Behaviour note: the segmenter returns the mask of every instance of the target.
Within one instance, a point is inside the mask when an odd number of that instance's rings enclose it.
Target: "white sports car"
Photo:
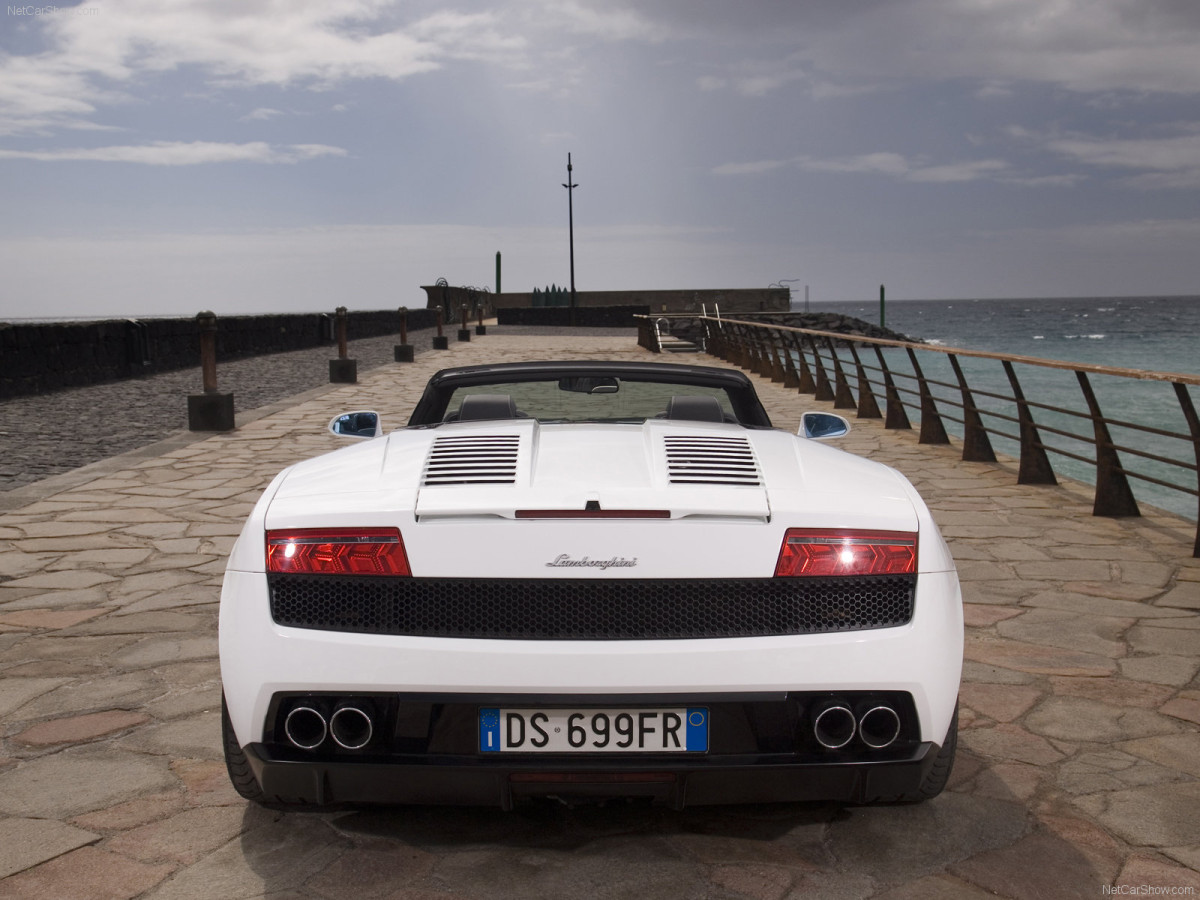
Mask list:
[[[544,362],[446,369],[432,377],[407,426],[385,435],[374,412],[347,413],[330,423],[334,432],[369,439],[291,467],[276,476],[257,504],[231,553],[220,601],[220,656],[224,695],[224,747],[232,783],[248,799],[282,804],[443,803],[510,806],[525,798],[645,797],[670,805],[809,800],[860,802],[923,800],[943,790],[954,759],[963,637],[961,598],[953,560],[922,499],[899,472],[819,442],[847,431],[844,418],[807,413],[799,436],[773,429],[748,377],[730,369],[650,363]]]

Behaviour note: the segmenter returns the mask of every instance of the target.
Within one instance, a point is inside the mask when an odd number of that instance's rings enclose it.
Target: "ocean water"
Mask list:
[[[885,312],[887,327],[935,345],[1141,370],[1200,375],[1200,296],[1181,297],[888,301]],[[1184,435],[1180,438],[1141,432],[1118,424],[1109,426],[1115,444],[1196,466],[1196,454],[1175,389],[1170,383],[1090,374],[1089,379],[1105,418]],[[1079,380],[1073,372],[1020,364],[1015,369],[1027,400],[1086,413],[1087,409]],[[1014,416],[1013,404],[988,394],[1011,396],[1011,388],[1000,362],[959,357],[979,408]],[[1094,450],[1070,436],[1053,433],[1052,429],[1092,436],[1091,420],[1035,408],[1033,412],[1044,442],[1064,452],[1094,458]],[[1197,516],[1197,497],[1134,478],[1129,481],[1138,502],[1166,509],[1194,520]],[[1118,450],[1123,468],[1196,491],[1197,473]],[[1057,475],[1094,484],[1095,466],[1052,452],[1049,459]],[[958,383],[944,354],[925,352],[918,355],[927,378]],[[877,302],[812,305],[812,309],[845,313],[872,322],[880,321]],[[1020,450],[1015,441],[992,435],[995,452],[1016,457]],[[939,403],[947,431],[961,438],[962,427],[948,419],[960,411]],[[1016,436],[1016,425],[985,414],[984,425]],[[887,351],[889,365],[910,372],[902,351]],[[1194,405],[1200,409],[1200,385],[1187,388]],[[934,394],[959,399],[957,390],[941,387]],[[910,407],[907,412],[915,428],[920,416]],[[905,395],[906,405],[918,401]]]

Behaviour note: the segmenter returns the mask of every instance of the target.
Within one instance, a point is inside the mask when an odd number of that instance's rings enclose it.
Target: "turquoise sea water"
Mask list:
[[[887,327],[938,345],[1116,367],[1200,375],[1200,296],[1181,297],[888,301],[885,312]],[[1105,417],[1187,435],[1188,428],[1173,386],[1169,383],[1094,375],[1089,378]],[[1028,400],[1085,412],[1080,383],[1073,372],[1019,365],[1016,372]],[[960,358],[978,407],[1012,414],[1012,404],[985,396],[987,392],[1012,395],[1008,380],[999,362]],[[1118,425],[1110,427],[1114,443],[1195,465],[1196,456],[1192,441],[1135,431]],[[1130,481],[1137,501],[1196,519],[1197,498],[1136,479]],[[1120,458],[1123,467],[1195,490],[1196,473],[1126,453]],[[1035,420],[1042,425],[1091,436],[1091,421],[1035,409]],[[1050,461],[1058,475],[1094,483],[1094,466],[1052,453]],[[814,304],[812,309],[850,314],[870,322],[879,322],[879,304],[875,303]],[[920,354],[928,378],[957,383],[950,366],[942,354]],[[1053,447],[1091,457],[1094,452],[1079,441],[1043,430],[1042,439]],[[1015,441],[991,437],[996,452],[1016,457],[1020,451]],[[985,425],[1016,435],[1016,425],[986,416]],[[1188,388],[1193,404],[1200,408],[1200,385]],[[946,420],[947,431],[961,436],[961,428]],[[961,414],[947,407],[946,416]],[[909,414],[915,425],[918,418],[910,408]],[[896,366],[905,368],[897,353]]]

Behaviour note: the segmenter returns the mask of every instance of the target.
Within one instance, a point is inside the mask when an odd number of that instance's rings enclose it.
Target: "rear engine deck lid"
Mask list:
[[[627,424],[541,424],[532,419],[442,426],[432,442],[419,483],[416,513],[419,519],[486,515],[510,518],[550,511],[557,513],[577,512],[580,518],[598,517],[618,511],[664,511],[672,518],[707,516],[747,518],[767,521],[770,511],[765,484],[749,435],[738,426],[656,421]]]

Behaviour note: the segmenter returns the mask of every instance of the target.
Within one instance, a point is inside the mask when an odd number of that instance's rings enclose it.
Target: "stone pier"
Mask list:
[[[217,607],[225,556],[257,496],[280,467],[345,444],[324,431],[335,412],[372,407],[392,426],[403,424],[430,374],[442,366],[551,358],[657,359],[635,345],[636,333],[542,337],[500,327],[409,363],[362,369],[356,385],[325,385],[239,417],[236,431],[206,436],[176,432],[157,444],[23,487],[0,515],[0,898],[331,898],[427,900],[546,897],[735,898],[1092,898],[1149,887],[1200,891],[1200,561],[1190,557],[1195,525],[1154,511],[1138,519],[1093,518],[1089,487],[1018,487],[1014,464],[963,463],[956,447],[918,446],[915,433],[885,431],[879,421],[857,421],[839,446],[900,468],[926,497],[958,561],[966,603],[967,639],[959,758],[947,792],[925,805],[887,807],[791,804],[668,811],[621,802],[571,809],[547,803],[516,810],[409,807],[302,813],[264,809],[241,800],[228,784],[220,748]],[[758,388],[776,425],[795,430],[802,411],[832,407],[760,378]],[[726,365],[703,355],[687,362]]]

